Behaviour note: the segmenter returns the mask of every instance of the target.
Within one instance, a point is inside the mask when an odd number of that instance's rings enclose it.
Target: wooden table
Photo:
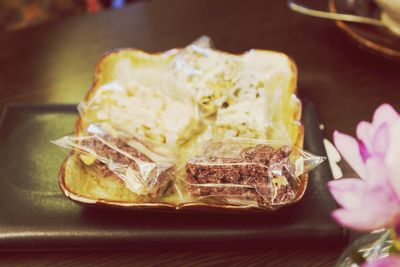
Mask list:
[[[121,10],[108,11],[95,15],[85,15],[61,20],[29,29],[0,35],[0,107],[15,102],[44,103],[79,103],[92,81],[95,62],[104,51],[121,47],[134,47],[151,52],[184,46],[202,35],[209,35],[214,41],[217,48],[236,53],[253,48],[276,50],[289,54],[297,63],[299,70],[299,95],[315,100],[321,119],[325,126],[325,136],[330,138],[334,129],[353,134],[358,120],[370,119],[373,111],[380,103],[387,102],[400,109],[400,63],[374,55],[360,48],[335,27],[334,23],[295,14],[289,11],[284,1],[268,0],[241,1],[237,0],[153,0],[139,2]],[[1,265],[16,266],[164,266],[219,266],[223,265],[246,266],[332,266],[340,253],[341,248],[323,249],[272,250],[241,253],[240,248],[236,251],[198,252],[194,251],[99,252],[14,252],[0,253]],[[352,171],[345,165],[345,174],[352,175]]]

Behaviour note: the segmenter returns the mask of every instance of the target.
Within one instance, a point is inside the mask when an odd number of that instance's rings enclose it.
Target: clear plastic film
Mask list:
[[[176,50],[167,51],[158,55],[151,55],[138,50],[130,51],[117,51],[115,57],[105,64],[109,68],[106,72],[96,88],[91,92],[90,97],[81,103],[78,108],[81,117],[91,122],[99,122],[107,123],[118,129],[131,134],[159,142],[166,145],[174,147],[188,141],[199,129],[201,122],[192,92],[176,80],[173,74],[174,68],[171,63],[177,55]]]
[[[301,189],[302,183],[301,176],[308,172],[321,163],[324,159],[301,149],[282,144],[278,142],[252,139],[237,139],[216,141],[214,140],[206,142],[199,153],[186,162],[185,167],[186,174],[184,179],[192,197],[201,201],[215,201],[229,204],[250,206],[273,209],[289,204],[296,200]]]
[[[56,140],[55,144],[72,150],[78,164],[69,166],[89,169],[96,174],[94,180],[103,181],[102,177],[113,177],[120,181],[129,192],[146,198],[133,198],[126,196],[129,201],[157,201],[177,207],[187,204],[200,203],[225,204],[273,209],[294,202],[305,187],[304,175],[324,159],[301,150],[304,133],[300,120],[301,104],[295,95],[297,73],[293,61],[282,53],[262,50],[251,50],[239,55],[224,52],[214,49],[210,38],[204,36],[184,48],[171,50],[157,54],[149,54],[138,50],[124,49],[113,52],[105,56],[97,67],[94,86],[78,108],[80,116],[74,136],[69,136]],[[118,201],[118,194],[113,192],[102,195]],[[96,192],[88,194],[97,199]],[[85,176],[84,171],[75,177]],[[124,191],[119,187],[115,191]]]
[[[286,121],[299,119],[294,117],[284,118],[285,109],[295,108],[292,89],[287,90],[295,80],[296,72],[293,66],[288,65],[280,54],[266,53],[259,50],[251,50],[241,55],[237,55],[215,50],[209,37],[203,36],[184,49],[182,49],[172,61],[172,74],[177,82],[185,86],[190,91],[194,98],[201,117],[213,117],[213,124],[214,134],[221,138],[238,137],[279,140],[283,142],[295,142],[291,132],[292,125]]]
[[[77,156],[82,165],[87,168],[91,168],[97,173],[99,177],[114,177],[122,181],[129,190],[138,195],[147,196],[154,198],[160,197],[163,193],[168,183],[172,181],[172,177],[171,173],[173,169],[174,163],[173,155],[163,155],[152,150],[153,144],[125,134],[115,130],[106,125],[92,124],[86,130],[85,135],[77,137],[65,136],[52,142],[59,146],[70,149],[77,153]]]

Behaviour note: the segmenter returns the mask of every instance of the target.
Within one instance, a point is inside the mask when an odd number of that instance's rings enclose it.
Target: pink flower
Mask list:
[[[342,208],[334,211],[333,216],[336,221],[342,225],[357,230],[362,230],[367,231],[395,225],[400,219],[400,116],[389,104],[383,104],[375,111],[372,123],[366,122],[360,122],[357,128],[357,140],[350,136],[337,132],[334,133],[334,141],[337,148],[344,158],[362,179],[354,178],[347,178],[329,182],[328,185],[333,196]]]
[[[400,257],[398,256],[390,256],[386,257],[380,258],[368,263],[365,263],[361,266],[364,267],[399,267],[400,265]]]

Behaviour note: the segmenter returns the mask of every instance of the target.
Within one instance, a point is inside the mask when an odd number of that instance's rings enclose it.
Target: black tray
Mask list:
[[[255,247],[262,248],[317,246],[331,246],[344,244],[347,239],[343,230],[332,221],[330,213],[336,206],[326,187],[326,182],[332,178],[327,162],[316,168],[309,176],[309,184],[303,199],[299,203],[272,213],[251,213],[227,214],[203,212],[194,213],[186,212],[153,212],[85,207],[77,204],[64,197],[59,188],[57,175],[61,164],[68,154],[48,141],[71,133],[77,116],[76,105],[49,105],[37,106],[13,105],[4,110],[2,125],[0,129],[0,250],[50,250],[59,249],[66,250],[131,249],[135,250],[160,248],[167,249],[188,248],[195,249],[231,248],[242,249]],[[319,155],[326,155],[315,109],[311,102],[303,100],[303,122],[305,126],[305,149]]]

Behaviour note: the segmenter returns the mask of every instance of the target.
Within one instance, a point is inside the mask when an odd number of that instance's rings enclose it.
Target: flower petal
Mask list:
[[[372,142],[372,151],[369,152],[373,154],[375,154],[373,155],[384,157],[389,145],[389,140],[390,136],[389,135],[389,127],[387,123],[382,123],[376,130],[373,137]]]
[[[386,220],[383,218],[375,218],[376,214],[368,212],[367,210],[363,210],[353,211],[342,209],[338,209],[332,212],[332,216],[336,222],[343,226],[343,227],[350,228],[357,231],[370,231],[378,229],[384,227],[386,224]]]
[[[389,256],[381,258],[376,259],[371,262],[364,263],[362,266],[363,267],[396,267],[400,266],[400,258],[399,256],[395,256],[391,255],[393,256]]]
[[[394,189],[397,193],[398,198],[400,199],[400,118],[390,129],[390,145],[387,152],[385,160],[389,173],[389,178]]]
[[[369,205],[365,205],[360,209],[356,210],[338,209],[332,212],[332,216],[336,222],[345,227],[348,228],[359,231],[371,231],[385,227],[390,226],[394,218],[391,213],[386,212],[382,207],[377,205],[373,206]],[[372,200],[367,202],[374,205]]]
[[[328,186],[329,190],[339,205],[347,209],[356,209],[360,207],[362,203],[361,202],[363,196],[365,192],[365,183],[363,180],[356,178],[344,178],[339,180],[329,181]]]
[[[366,170],[368,183],[372,186],[377,185],[381,185],[385,184],[385,186],[391,187],[391,186],[388,179],[388,169],[386,165],[383,157],[370,157],[365,163]]]
[[[396,121],[396,120],[400,119],[400,116],[393,107],[389,104],[385,103],[378,107],[375,112],[373,116],[373,123],[375,127],[379,127],[382,123],[388,123],[389,125]]]
[[[365,121],[361,121],[357,126],[356,133],[358,139],[362,141],[363,145],[364,144],[368,151],[372,151],[372,147],[371,143],[372,137],[373,127],[371,123]]]
[[[360,149],[357,140],[350,136],[341,133],[335,130],[334,135],[334,141],[335,145],[338,150],[349,164],[357,173],[361,178],[366,178],[366,173],[363,161],[360,154]]]
[[[346,181],[347,179],[343,179],[336,182],[330,182],[329,187],[336,200],[344,207],[335,211],[334,211],[332,215],[337,222],[343,226],[362,231],[368,231],[393,225],[395,219],[399,218],[400,214],[400,205],[395,193],[387,182],[387,179],[383,179],[381,183],[369,183],[369,181],[358,179],[358,183],[355,179],[348,179],[351,181]]]
[[[359,141],[359,150],[361,157],[364,162],[370,157],[371,157],[371,155],[367,148],[363,142]]]

